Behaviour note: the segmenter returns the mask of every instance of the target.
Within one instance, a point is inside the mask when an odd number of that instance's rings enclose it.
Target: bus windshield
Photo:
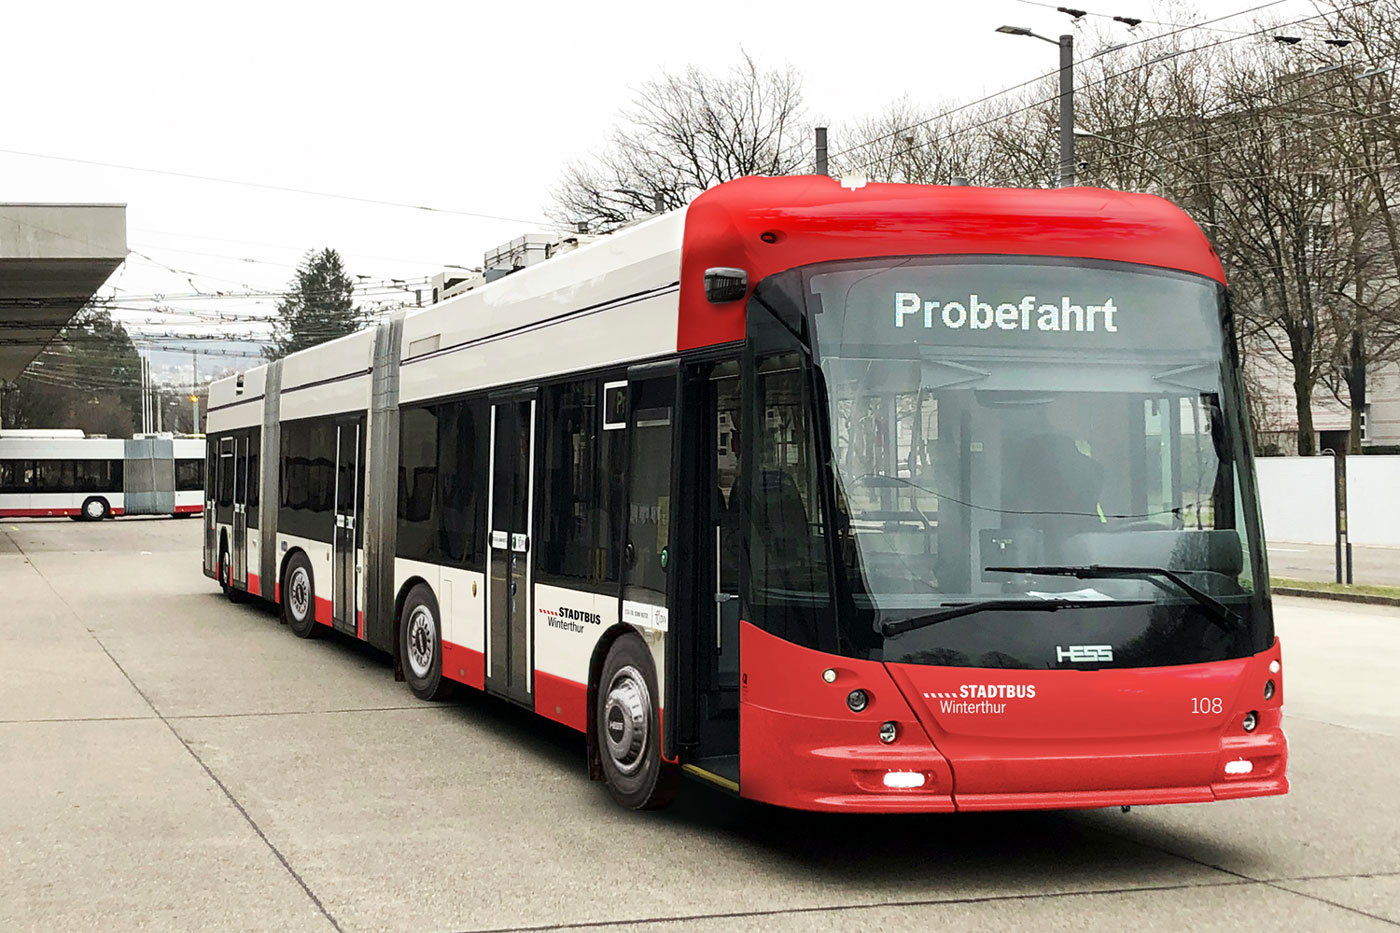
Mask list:
[[[983,667],[1103,667],[1190,663],[1251,654],[1272,640],[1260,535],[1237,369],[1223,320],[1221,287],[1199,276],[1115,263],[1074,260],[959,256],[902,258],[818,264],[773,277],[758,286],[753,303],[804,342],[819,481],[827,485],[821,547],[809,547],[802,559],[825,566],[841,649],[875,659]],[[763,587],[779,561],[754,568],[750,591],[759,603],[782,602],[783,585]]]

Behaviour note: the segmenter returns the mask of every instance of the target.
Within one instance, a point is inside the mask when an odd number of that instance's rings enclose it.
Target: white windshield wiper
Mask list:
[[[1151,600],[1057,599],[990,599],[974,602],[950,604],[939,610],[912,618],[881,623],[880,630],[885,637],[892,637],[950,620],[985,611],[1021,611],[1052,612],[1069,608],[1092,608],[1134,606],[1150,604]]]
[[[1094,565],[1079,566],[1063,565],[1041,565],[985,567],[987,572],[1014,573],[1057,576],[1070,576],[1082,579],[1141,579],[1167,592],[1171,592],[1160,580],[1168,580],[1204,608],[1214,624],[1232,634],[1248,627],[1245,619],[1233,610],[1202,590],[1183,579],[1178,573],[1164,568],[1142,566]]]

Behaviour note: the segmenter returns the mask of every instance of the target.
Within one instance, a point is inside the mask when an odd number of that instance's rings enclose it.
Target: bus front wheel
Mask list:
[[[661,759],[657,682],[650,653],[639,637],[627,633],[611,646],[602,669],[594,714],[598,749],[609,790],[619,803],[631,809],[657,809],[668,805],[674,797],[679,779],[678,767]]]

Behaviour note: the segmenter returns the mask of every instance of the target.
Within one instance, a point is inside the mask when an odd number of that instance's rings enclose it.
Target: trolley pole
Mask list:
[[[1060,60],[1059,79],[1060,162],[1059,187],[1073,187],[1076,183],[1076,162],[1075,139],[1073,129],[1073,103],[1074,91],[1073,68],[1073,34],[1064,34],[1059,37]]]
[[[815,151],[816,175],[829,175],[827,133],[827,128],[820,126],[815,128]]]

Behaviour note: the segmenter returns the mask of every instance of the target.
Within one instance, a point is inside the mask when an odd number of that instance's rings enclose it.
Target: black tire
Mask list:
[[[216,571],[216,578],[225,597],[230,597],[232,589],[230,585],[231,575],[231,566],[226,544],[221,543]]]
[[[430,587],[421,583],[412,588],[405,600],[400,627],[399,652],[405,679],[414,695],[420,699],[428,701],[446,699],[452,692],[455,683],[442,676],[442,662],[441,616],[438,605]]]
[[[232,584],[231,575],[231,562],[226,544],[221,549],[218,568],[218,577],[223,594],[231,602],[239,603],[245,601],[246,593]]]
[[[281,585],[281,618],[299,638],[318,638],[319,629],[315,619],[315,605],[314,576],[310,562],[304,552],[298,551],[288,559]]]
[[[602,668],[594,711],[597,745],[608,787],[617,802],[631,809],[658,809],[670,804],[679,783],[679,768],[661,760],[657,681],[650,653],[639,636],[628,634],[621,637],[612,645]]]
[[[111,516],[110,507],[107,501],[101,497],[90,497],[83,502],[81,514],[81,520],[100,521]]]

